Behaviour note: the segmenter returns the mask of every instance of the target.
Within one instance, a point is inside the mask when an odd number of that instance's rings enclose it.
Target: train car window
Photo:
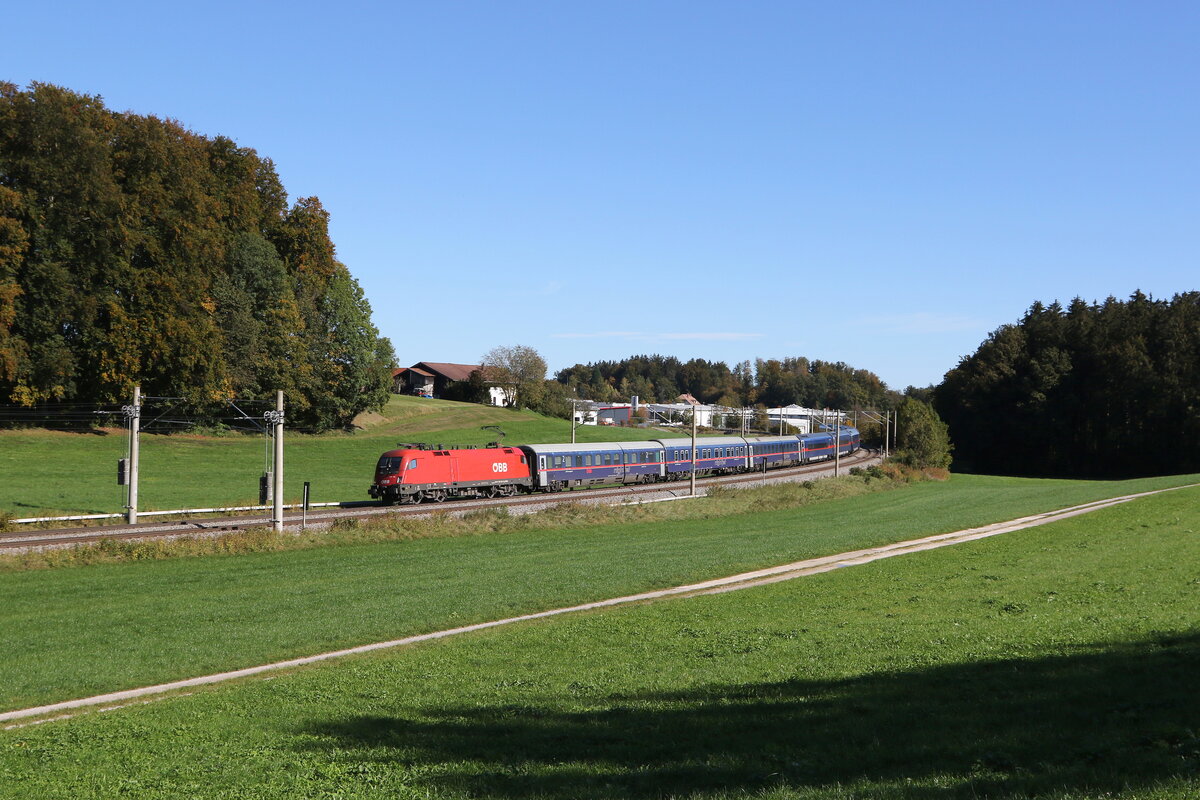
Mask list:
[[[409,470],[416,469],[418,465],[418,459],[412,459],[409,463],[407,469]]]
[[[583,457],[577,454],[574,458],[574,467],[583,467]]]

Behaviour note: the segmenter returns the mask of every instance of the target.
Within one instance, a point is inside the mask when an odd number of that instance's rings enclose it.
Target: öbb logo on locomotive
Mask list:
[[[386,504],[437,501],[454,498],[491,497],[539,491],[546,492],[599,484],[635,484],[679,480],[690,477],[694,466],[697,475],[731,474],[800,465],[851,454],[860,448],[859,430],[842,425],[835,430],[808,434],[750,437],[704,437],[696,439],[694,453],[691,438],[585,444],[543,444],[446,450],[411,447],[384,452],[377,462],[374,481],[367,493]]]

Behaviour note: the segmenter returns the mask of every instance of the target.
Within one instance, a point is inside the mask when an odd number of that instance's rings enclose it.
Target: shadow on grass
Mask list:
[[[319,747],[412,769],[434,788],[505,798],[650,797],[826,787],[900,798],[990,797],[995,798],[1121,792],[1179,779],[1200,785],[1200,634],[1097,647],[1072,656],[950,665],[922,671],[875,674],[834,682],[806,681],[706,687],[690,692],[605,696],[576,688],[568,696],[503,706],[423,708],[408,718],[370,716],[314,722],[304,730],[324,738]]]

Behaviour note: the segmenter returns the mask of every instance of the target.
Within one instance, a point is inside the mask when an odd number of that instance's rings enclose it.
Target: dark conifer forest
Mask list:
[[[328,231],[328,214],[315,196],[290,202],[271,161],[223,136],[203,137],[172,120],[108,110],[100,99],[42,83],[23,91],[11,83],[0,83],[0,403],[32,404],[59,401],[108,403],[126,401],[136,383],[149,395],[179,397],[196,409],[212,408],[230,398],[270,398],[278,388],[286,391],[289,419],[315,429],[346,426],[357,413],[386,401],[394,355],[389,341],[379,336],[362,289],[336,256]]]
[[[1200,292],[1180,293],[1168,301],[1153,299],[1139,292],[1126,301],[1109,298],[1100,305],[1076,299],[1068,307],[1035,303],[1018,323],[996,329],[974,354],[963,359],[935,390],[934,403],[955,445],[955,468],[988,473],[1105,478],[1200,471]]]

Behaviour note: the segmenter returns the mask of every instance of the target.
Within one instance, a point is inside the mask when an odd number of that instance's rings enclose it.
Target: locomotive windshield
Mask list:
[[[402,464],[403,459],[399,457],[382,456],[379,460],[376,471],[378,475],[390,475],[398,473]]]

